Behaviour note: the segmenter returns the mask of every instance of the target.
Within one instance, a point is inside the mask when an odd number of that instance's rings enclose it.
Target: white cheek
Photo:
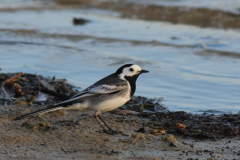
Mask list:
[[[126,68],[122,71],[124,72],[119,75],[121,79],[125,80],[125,76],[133,76],[137,74],[138,72],[136,71],[140,69],[136,68],[132,68],[134,69],[134,71],[130,71],[130,68]]]
[[[126,71],[125,74],[127,76],[133,76],[134,74],[134,72],[128,71]]]
[[[124,73],[124,75],[129,76],[133,76],[137,73],[134,71],[130,71],[129,69],[125,69],[123,73]]]
[[[135,75],[135,73],[133,72],[131,72],[130,75],[131,76]]]

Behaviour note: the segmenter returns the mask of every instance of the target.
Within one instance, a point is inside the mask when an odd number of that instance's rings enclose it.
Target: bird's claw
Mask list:
[[[111,130],[107,130],[95,131],[99,133],[104,133],[112,135],[120,134],[124,136],[130,136],[126,134],[125,134],[121,131],[114,130],[110,129]]]
[[[108,134],[115,135],[121,133],[123,133],[115,130],[110,129],[108,130],[103,130],[104,132]]]

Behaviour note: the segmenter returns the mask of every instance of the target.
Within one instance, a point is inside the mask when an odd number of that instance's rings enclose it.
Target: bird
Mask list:
[[[133,96],[136,90],[136,81],[140,74],[150,72],[143,69],[137,65],[133,64],[126,64],[117,69],[115,73],[109,75],[93,84],[82,91],[76,94],[67,100],[53,105],[44,109],[39,110],[25,115],[23,115],[12,120],[18,120],[41,113],[45,113],[57,110],[64,109],[73,109],[81,111],[94,111],[94,117],[106,133],[113,134],[117,132],[110,128],[106,123],[101,117],[102,112],[110,111],[120,107],[130,100]],[[103,124],[99,121],[100,119],[103,123]]]

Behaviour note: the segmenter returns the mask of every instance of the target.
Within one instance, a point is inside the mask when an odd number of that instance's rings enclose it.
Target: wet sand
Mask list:
[[[28,103],[18,102],[14,105],[7,105],[0,108],[1,115],[0,118],[0,154],[2,159],[79,159],[83,160],[96,159],[119,159],[134,160],[141,159],[145,160],[170,159],[185,159],[192,158],[205,159],[213,157],[216,159],[238,159],[240,154],[240,145],[239,136],[232,138],[226,138],[218,140],[205,140],[186,138],[169,134],[158,134],[142,133],[136,132],[143,124],[149,121],[149,119],[144,119],[134,115],[104,113],[102,116],[112,128],[123,132],[116,135],[110,135],[102,132],[101,128],[92,116],[92,113],[80,113],[76,111],[67,111],[62,110],[33,117],[18,121],[12,121],[14,117],[37,110]],[[148,130],[151,129],[147,127],[144,129]]]

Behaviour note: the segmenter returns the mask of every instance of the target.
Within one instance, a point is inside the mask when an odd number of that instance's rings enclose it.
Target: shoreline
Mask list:
[[[171,112],[161,105],[161,99],[148,99],[144,97],[135,97],[123,106],[111,112],[103,113],[103,117],[109,125],[118,131],[119,133],[115,135],[110,135],[102,132],[100,127],[93,117],[91,112],[78,112],[74,110],[60,110],[27,118],[19,121],[11,121],[15,117],[43,108],[57,100],[66,98],[62,92],[48,92],[51,85],[60,86],[65,89],[65,95],[70,95],[73,86],[62,80],[58,80],[54,78],[49,79],[41,76],[40,87],[38,84],[40,80],[31,74],[24,74],[17,78],[19,80],[14,82],[19,84],[24,92],[24,96],[16,98],[11,104],[5,104],[0,107],[0,137],[1,141],[0,146],[1,150],[0,155],[5,159],[81,159],[127,159],[131,160],[144,159],[189,159],[210,159],[237,159],[240,154],[240,140],[239,133],[240,115],[224,115],[220,116],[206,115],[196,115],[185,112]],[[31,83],[34,91],[34,86],[41,88],[41,92],[54,95],[49,98],[46,98],[46,102],[41,101],[27,99],[32,93],[27,91],[25,87],[29,83]],[[3,78],[2,74],[0,74],[0,80],[5,81],[16,74],[11,73],[8,77]],[[10,91],[7,84],[6,90]],[[13,95],[17,93],[16,92],[9,93]],[[159,112],[155,112],[156,108]]]

